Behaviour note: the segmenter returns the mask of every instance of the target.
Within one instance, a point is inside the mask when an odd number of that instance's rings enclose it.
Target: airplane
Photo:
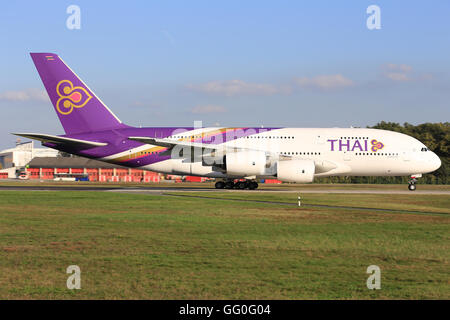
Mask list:
[[[30,53],[32,59],[63,127],[65,135],[55,135],[35,133],[12,133],[19,136],[41,141],[44,146],[79,156],[124,166],[168,174],[198,176],[216,178],[215,189],[257,189],[257,180],[275,178],[284,182],[311,183],[315,178],[334,176],[411,176],[408,185],[409,190],[415,190],[417,178],[438,169],[441,164],[439,157],[418,140],[405,134],[385,130],[362,128],[332,128],[232,127],[157,127],[137,128],[124,124],[66,64],[56,53]]]

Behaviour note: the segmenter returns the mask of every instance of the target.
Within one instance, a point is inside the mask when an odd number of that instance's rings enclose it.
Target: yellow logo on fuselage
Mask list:
[[[59,113],[66,115],[70,114],[76,108],[81,108],[85,106],[89,101],[92,97],[85,88],[77,86],[74,87],[71,81],[67,80],[61,80],[56,87],[56,91],[59,97],[56,103],[56,107]]]

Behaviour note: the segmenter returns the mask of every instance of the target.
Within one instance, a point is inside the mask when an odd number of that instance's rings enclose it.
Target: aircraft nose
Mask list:
[[[432,171],[434,171],[440,168],[441,164],[441,161],[439,157],[433,152],[432,154],[432,158],[430,162],[430,164],[432,167],[433,168]]]

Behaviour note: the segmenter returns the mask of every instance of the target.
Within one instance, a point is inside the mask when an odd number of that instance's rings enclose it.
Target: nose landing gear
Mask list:
[[[409,185],[408,184],[408,188],[410,191],[414,191],[416,190],[416,186],[415,184],[417,181],[416,177],[412,176],[411,177],[411,178],[408,183]]]

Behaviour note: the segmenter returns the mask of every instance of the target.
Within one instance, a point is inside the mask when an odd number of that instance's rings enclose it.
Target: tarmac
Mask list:
[[[153,193],[176,192],[221,192],[244,193],[267,193],[272,192],[295,193],[310,193],[349,194],[407,194],[412,196],[416,194],[427,195],[450,195],[450,190],[420,190],[420,186],[414,191],[409,191],[405,185],[405,190],[389,189],[364,189],[364,187],[357,189],[338,189],[325,188],[321,189],[316,187],[309,189],[304,186],[298,189],[277,187],[278,188],[266,188],[254,190],[224,189],[216,189],[213,187],[206,188],[196,187],[191,187],[187,185],[177,187],[173,186],[166,187],[162,186],[123,187],[105,186],[73,186],[71,185],[51,186],[27,185],[17,186],[0,185],[0,190],[31,191],[80,191],[115,192],[138,193]]]

